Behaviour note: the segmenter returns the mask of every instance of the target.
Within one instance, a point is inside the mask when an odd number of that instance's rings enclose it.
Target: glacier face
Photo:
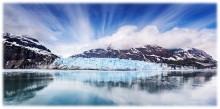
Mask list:
[[[153,63],[144,61],[130,60],[114,58],[92,58],[71,57],[67,58],[57,58],[50,66],[51,69],[63,69],[80,70],[162,70],[162,65],[158,63]]]

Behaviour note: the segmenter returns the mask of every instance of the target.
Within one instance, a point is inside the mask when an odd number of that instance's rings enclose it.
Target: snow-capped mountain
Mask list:
[[[193,48],[187,48],[183,49],[179,48],[180,49],[172,49],[170,50],[173,54],[178,56],[179,57],[183,59],[189,58],[193,58],[199,60],[210,60],[213,58],[205,52],[201,50]]]
[[[7,33],[3,33],[4,55],[4,68],[8,69],[19,68],[44,68],[67,69],[98,69],[107,70],[111,69],[116,70],[123,70],[130,69],[128,70],[147,69],[159,69],[158,65],[163,67],[164,65],[172,69],[199,68],[212,68],[217,66],[217,62],[209,55],[205,52],[201,50],[193,48],[187,48],[183,49],[179,48],[173,49],[168,49],[155,45],[147,45],[142,47],[127,49],[125,50],[113,49],[109,46],[107,49],[103,49],[99,48],[90,50],[78,55],[74,55],[66,59],[60,58],[54,54],[48,49],[44,46],[38,42],[38,40],[31,38],[27,36],[20,36],[14,35]],[[93,59],[87,59],[91,57]]]
[[[4,53],[4,68],[8,69],[17,68],[37,68],[45,66],[53,62],[57,57],[57,56],[51,53],[51,51],[44,46],[39,43],[37,39],[31,38],[27,36],[21,36],[13,35],[8,33],[4,33],[3,35]]]
[[[152,62],[161,63],[165,63],[169,65],[174,67],[187,66],[192,66],[198,68],[205,68],[216,67],[216,63],[217,63],[212,57],[203,51],[198,49],[193,48],[181,49],[182,48],[174,49],[168,49],[155,45],[148,45],[141,47],[137,48],[133,48],[125,50],[119,50],[113,49],[110,47],[109,47],[106,49],[93,49],[85,52],[81,54],[71,56],[71,57],[75,57],[94,58],[113,58],[126,59],[135,60]]]

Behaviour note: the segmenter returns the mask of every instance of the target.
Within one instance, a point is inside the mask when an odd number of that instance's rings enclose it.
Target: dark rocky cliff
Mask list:
[[[47,64],[48,65],[54,61],[58,56],[55,55],[50,52],[50,50],[45,47],[38,42],[38,40],[24,36],[18,36],[12,35],[8,33],[4,33],[3,36],[3,55],[4,59],[3,60],[3,64],[5,69],[16,69],[35,68],[47,68]]]

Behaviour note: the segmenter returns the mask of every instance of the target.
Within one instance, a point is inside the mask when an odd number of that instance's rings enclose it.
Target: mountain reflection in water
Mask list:
[[[39,91],[45,88],[53,79],[51,74],[45,73],[26,73],[28,72],[23,73],[11,72],[7,72],[7,74],[4,74],[4,103],[7,104],[19,104],[25,101],[34,97],[38,91]]]
[[[145,71],[141,72],[137,71],[73,71],[59,71],[43,72],[41,71],[29,73],[27,72],[10,72],[4,73],[4,105],[27,104],[50,105],[169,105],[188,104],[194,105],[203,104],[216,105],[216,97],[213,98],[213,95],[217,95],[215,89],[210,89],[211,99],[207,101],[208,98],[203,98],[199,96],[195,96],[189,93],[200,88],[206,88],[205,91],[200,94],[207,93],[206,87],[214,88],[210,85],[216,84],[211,81],[215,80],[216,71],[195,72],[165,71],[162,72],[158,71]],[[176,94],[180,97],[175,101],[171,98]],[[185,93],[190,94],[189,98],[183,97]],[[46,99],[39,100],[42,96],[43,94]],[[168,96],[167,100],[164,99],[163,96]],[[188,99],[189,99],[189,102],[183,102]],[[148,97],[153,97],[153,99],[147,98]],[[158,103],[156,103],[156,99],[158,99]],[[169,95],[171,99],[170,101]]]

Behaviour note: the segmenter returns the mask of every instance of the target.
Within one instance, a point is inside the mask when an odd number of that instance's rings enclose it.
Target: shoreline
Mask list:
[[[3,73],[12,72],[22,72],[26,71],[24,72],[28,71],[33,72],[39,71],[46,72],[61,71],[69,72],[76,71],[82,71],[80,72],[88,71],[93,72],[91,71],[98,72],[96,71],[101,72],[101,71],[104,72],[102,71],[107,72],[114,72],[112,71],[117,72],[139,72],[154,71],[156,72],[161,71],[163,72],[164,71],[170,72],[168,71],[173,72],[171,71],[176,72],[174,71],[181,72],[187,72],[191,71],[189,72],[196,71],[202,71],[200,72],[209,71],[216,71],[219,69],[190,69],[184,70],[186,69],[180,70],[172,70],[174,69],[168,70],[170,69],[164,70],[87,70],[89,69],[82,70],[84,69],[80,70],[76,69],[78,70],[70,70],[64,69],[66,70],[62,69],[2,69]]]

